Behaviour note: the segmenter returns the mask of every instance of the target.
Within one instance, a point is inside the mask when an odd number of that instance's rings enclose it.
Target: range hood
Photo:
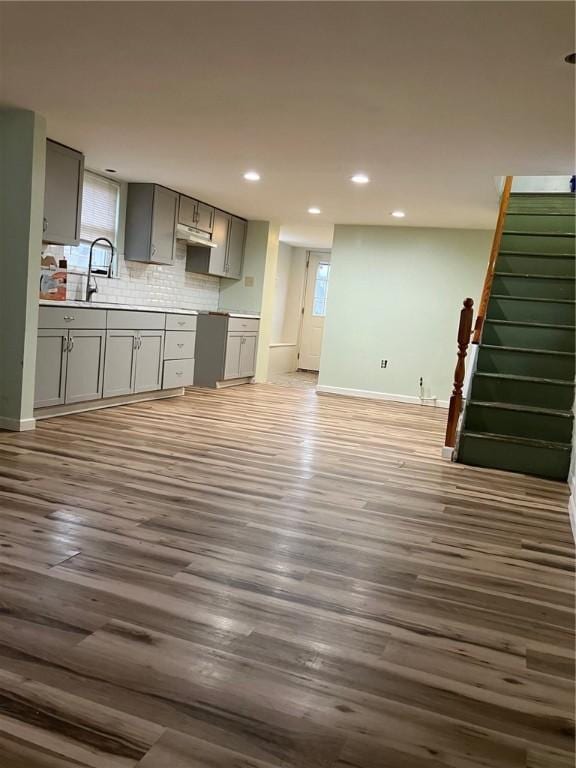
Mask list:
[[[211,248],[216,248],[218,247],[217,243],[211,241],[209,235],[182,224],[178,224],[176,230],[176,240],[183,241],[190,245],[202,245]]]

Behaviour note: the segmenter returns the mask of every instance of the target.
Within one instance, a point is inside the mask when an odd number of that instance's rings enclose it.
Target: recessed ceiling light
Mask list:
[[[396,210],[392,212],[391,215],[396,218],[404,218],[406,215],[404,211],[398,210]]]
[[[114,169],[110,168],[106,168],[105,171],[105,172],[115,174],[113,173],[117,173],[118,172]]]
[[[261,177],[260,178],[260,174],[255,171],[249,171],[243,174],[243,178],[248,181],[259,181]]]
[[[356,184],[360,185],[369,183],[370,181],[369,177],[364,173],[359,173],[354,174],[351,178],[351,181]]]
[[[321,209],[320,209],[317,207],[311,207],[309,208],[308,209],[308,213],[313,215],[317,215],[321,214]]]
[[[575,64],[576,64],[576,52],[567,55],[564,60],[568,63]]]

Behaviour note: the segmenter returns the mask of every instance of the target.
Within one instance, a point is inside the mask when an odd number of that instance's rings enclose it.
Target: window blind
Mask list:
[[[85,172],[84,179],[80,237],[82,241],[90,242],[99,237],[106,237],[116,246],[116,240],[117,224],[120,187],[118,183],[90,172]]]

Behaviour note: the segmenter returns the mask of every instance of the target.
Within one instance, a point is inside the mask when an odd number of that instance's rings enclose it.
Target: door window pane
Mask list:
[[[330,263],[320,263],[317,268],[315,282],[313,308],[312,314],[316,317],[324,317],[326,314],[326,304],[328,288],[328,282],[330,267]]]

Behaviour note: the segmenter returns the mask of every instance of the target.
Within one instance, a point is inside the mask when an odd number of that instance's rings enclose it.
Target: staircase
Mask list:
[[[467,464],[503,469],[562,480],[567,478],[570,462],[573,421],[575,358],[575,194],[515,194],[510,196],[478,352],[477,363],[457,453],[457,461]]]

